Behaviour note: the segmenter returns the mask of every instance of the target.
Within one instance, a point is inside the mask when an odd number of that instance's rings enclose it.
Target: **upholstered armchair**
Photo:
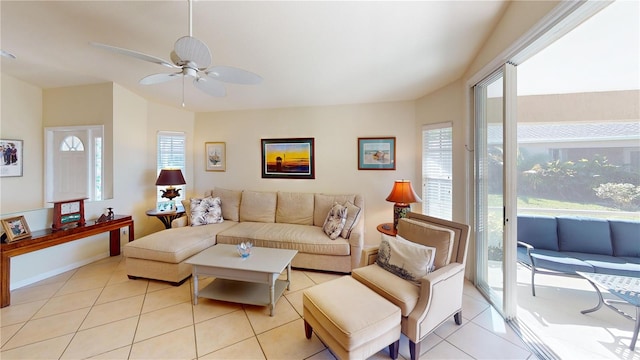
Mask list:
[[[406,218],[400,219],[398,226],[398,235],[411,242],[436,248],[435,255],[435,269],[418,279],[418,283],[404,279],[376,264],[378,248],[368,248],[363,251],[360,267],[352,271],[352,277],[401,308],[401,331],[410,341],[410,355],[412,360],[418,359],[420,355],[420,342],[429,334],[451,317],[454,317],[455,323],[460,326],[462,319],[461,315],[464,277],[469,235],[469,225],[458,223],[410,212]]]

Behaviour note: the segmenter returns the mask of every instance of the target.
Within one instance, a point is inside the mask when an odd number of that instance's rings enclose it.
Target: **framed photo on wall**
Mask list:
[[[7,243],[18,240],[30,237],[31,233],[27,223],[24,216],[17,216],[15,217],[7,218],[0,220],[3,229],[7,237],[6,240]]]
[[[0,139],[0,177],[18,177],[23,176],[23,140]]]
[[[315,179],[315,171],[314,138],[286,138],[282,139],[261,139],[262,157],[261,165],[262,167],[262,178],[278,178],[301,179]]]
[[[358,170],[395,170],[396,148],[396,137],[381,137],[377,138],[369,137],[364,137],[362,138],[358,138]]]
[[[226,171],[226,142],[205,142],[205,159],[206,163],[205,167],[206,171]]]

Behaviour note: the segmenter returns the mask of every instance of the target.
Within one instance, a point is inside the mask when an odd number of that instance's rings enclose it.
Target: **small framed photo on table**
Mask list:
[[[205,142],[205,159],[206,163],[205,170],[208,171],[226,171],[226,146],[225,142]]]
[[[378,138],[369,137],[365,138],[358,138],[358,170],[395,170],[396,148],[395,144],[396,142],[396,137],[380,137]]]
[[[7,243],[18,240],[30,237],[31,233],[27,223],[24,216],[17,216],[15,217],[7,218],[0,220],[3,229],[7,237],[6,241]]]

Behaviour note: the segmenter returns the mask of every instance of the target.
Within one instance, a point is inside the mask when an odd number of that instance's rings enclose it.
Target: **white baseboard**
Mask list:
[[[73,263],[69,265],[46,272],[20,281],[12,282],[9,290],[14,290],[46,279],[63,273],[68,271],[73,270],[96,261],[109,257],[109,252],[102,254]]]

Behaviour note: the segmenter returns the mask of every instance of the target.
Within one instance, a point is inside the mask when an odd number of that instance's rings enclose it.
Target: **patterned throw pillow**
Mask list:
[[[197,198],[191,199],[190,206],[191,213],[190,220],[191,226],[197,226],[209,224],[221,223],[224,221],[222,216],[221,201],[219,197],[211,198],[213,197],[200,198],[202,199]]]
[[[359,207],[348,201],[343,204],[347,209],[347,216],[343,230],[341,232],[340,236],[346,239],[348,239],[352,230],[353,226],[358,222],[361,209]]]
[[[384,269],[402,278],[413,282],[419,285],[421,278],[432,271],[434,262],[436,249],[408,241],[399,236],[393,237],[382,233],[382,240],[378,252],[376,263]]]
[[[347,208],[337,203],[334,203],[327,216],[323,225],[323,231],[331,238],[329,239],[335,240],[341,233],[345,225],[346,220],[347,216]]]

